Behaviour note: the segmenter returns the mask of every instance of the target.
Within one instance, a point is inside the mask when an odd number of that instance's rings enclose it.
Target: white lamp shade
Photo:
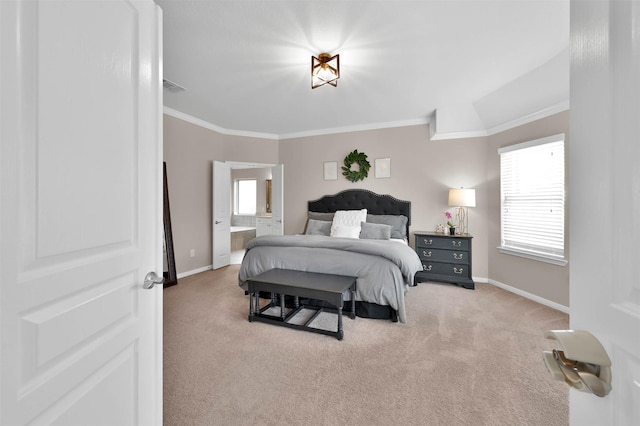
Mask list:
[[[448,205],[458,207],[475,207],[476,205],[475,189],[456,188],[458,189],[449,189]]]

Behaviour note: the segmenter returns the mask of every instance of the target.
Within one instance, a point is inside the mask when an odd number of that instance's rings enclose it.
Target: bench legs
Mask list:
[[[254,307],[254,293],[249,292],[250,311],[249,316],[249,321],[251,322],[253,321],[255,312]]]
[[[337,305],[338,323],[337,332],[330,332],[318,331],[311,329],[306,326],[291,325],[286,323],[287,317],[285,302],[285,293],[279,294],[272,292],[270,306],[276,307],[279,295],[280,313],[280,325],[290,326],[291,327],[333,335],[339,340],[343,340],[344,334],[342,314],[343,316],[343,304],[342,299]],[[265,320],[266,316],[262,316],[260,305],[260,300],[259,291],[249,292],[249,322],[258,321],[276,323],[274,320]],[[355,284],[351,288],[351,308],[349,315],[351,319],[355,319],[356,315]],[[292,314],[295,315],[295,311],[300,307],[299,297],[295,295],[294,300],[295,307]],[[277,316],[271,318],[277,318]]]
[[[356,292],[355,288],[355,284],[354,284],[351,289],[351,299],[352,307],[350,317],[351,319],[355,319],[356,315],[356,301],[355,296]]]

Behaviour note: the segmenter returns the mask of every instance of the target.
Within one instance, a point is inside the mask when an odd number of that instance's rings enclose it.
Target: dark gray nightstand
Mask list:
[[[447,282],[456,284],[468,289],[475,289],[475,284],[472,278],[472,236],[468,234],[452,236],[430,232],[415,231],[415,249],[423,265],[423,270],[415,274],[414,283],[429,281]]]

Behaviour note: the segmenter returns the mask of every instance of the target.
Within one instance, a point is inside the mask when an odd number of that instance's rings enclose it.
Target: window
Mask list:
[[[235,213],[241,215],[256,215],[256,179],[239,179],[235,181]]]
[[[501,245],[499,249],[504,253],[513,254],[561,265],[567,264],[564,257],[565,183],[564,133],[499,149],[500,159],[501,201]]]

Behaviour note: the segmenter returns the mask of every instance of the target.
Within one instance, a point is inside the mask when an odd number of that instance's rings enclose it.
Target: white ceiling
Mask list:
[[[331,1],[155,0],[163,10],[164,77],[185,87],[186,91],[164,90],[164,111],[211,124],[223,132],[278,138],[430,122],[434,138],[458,137],[488,134],[568,108],[569,90],[569,0],[519,0]],[[310,82],[310,57],[323,52],[340,55],[341,76],[337,87],[325,86],[312,90]]]

